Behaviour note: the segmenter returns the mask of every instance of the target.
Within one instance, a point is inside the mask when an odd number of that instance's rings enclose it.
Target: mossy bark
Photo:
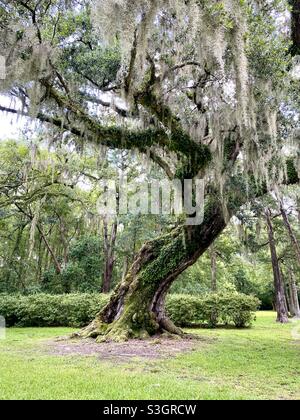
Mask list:
[[[128,274],[124,280],[116,289],[109,303],[91,324],[81,332],[81,336],[97,338],[98,341],[122,341],[132,338],[146,338],[155,334],[167,332],[172,334],[183,335],[182,331],[169,320],[165,312],[165,298],[173,282],[181,273],[195,262],[209,247],[226,226],[222,212],[221,206],[210,206],[206,214],[204,223],[198,226],[182,226],[168,234],[145,244],[137,256]]]

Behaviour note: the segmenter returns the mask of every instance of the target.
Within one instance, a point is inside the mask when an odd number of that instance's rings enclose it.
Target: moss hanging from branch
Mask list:
[[[274,37],[272,17],[268,16],[268,25],[264,25],[264,10],[259,2],[188,0],[93,0],[86,8],[75,1],[71,2],[58,1],[46,12],[42,3],[35,9],[12,2],[8,5],[4,21],[8,23],[1,32],[1,46],[8,51],[7,63],[8,77],[1,84],[1,91],[7,92],[14,88],[14,94],[22,98],[25,114],[35,117],[73,135],[109,148],[136,149],[153,157],[164,168],[168,168],[163,155],[176,159],[174,174],[181,178],[205,177],[224,198],[224,185],[229,174],[236,171],[253,174],[257,180],[270,186],[278,175],[276,167],[272,162],[282,149],[277,140],[277,120],[278,99],[272,83],[278,72],[269,63],[280,46],[268,47],[266,57],[259,47],[255,57],[255,44],[262,38],[262,45],[269,45]],[[109,45],[121,50],[122,60],[117,77],[115,88],[111,79],[108,87],[81,75],[78,79],[74,72],[82,70],[81,66],[69,67],[70,61],[64,61],[64,57],[79,48],[104,48]],[[110,112],[99,111],[104,87],[113,91]],[[255,71],[255,60],[271,70],[270,80]],[[114,109],[121,109],[114,105],[124,94],[127,102],[121,114],[112,117]],[[56,33],[48,33],[54,18],[57,24]],[[91,107],[92,98],[98,98],[98,105]],[[65,11],[67,16],[60,21],[60,11]],[[0,109],[14,112],[8,106]],[[260,25],[264,27],[266,34],[262,33]],[[282,172],[278,179],[285,178]],[[76,3],[78,8],[70,10]],[[92,57],[97,60],[97,54]]]

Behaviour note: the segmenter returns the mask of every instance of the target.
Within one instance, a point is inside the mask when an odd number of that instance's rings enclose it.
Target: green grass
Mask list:
[[[116,364],[108,361],[104,362],[93,356],[49,356],[45,350],[44,344],[45,340],[71,332],[73,330],[58,328],[40,328],[8,329],[6,340],[0,340],[0,399],[189,399],[300,399],[300,343],[293,340],[291,333],[293,325],[279,325],[274,322],[275,314],[270,312],[260,312],[253,328],[245,330],[226,329],[208,330],[192,330],[204,338],[203,344],[199,350],[180,355],[169,360],[138,360],[133,363]]]

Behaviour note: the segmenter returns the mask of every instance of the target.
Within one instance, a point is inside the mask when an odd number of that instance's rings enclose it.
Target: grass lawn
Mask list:
[[[7,340],[0,340],[0,399],[190,399],[300,399],[300,342],[292,339],[291,332],[294,325],[279,325],[274,322],[276,314],[269,312],[259,312],[257,321],[251,329],[244,330],[228,329],[206,330],[192,330],[204,339],[198,350],[181,354],[171,359],[122,361],[117,363],[108,360],[104,361],[94,356],[62,356],[49,354],[45,341],[58,336],[67,334],[73,330],[58,328],[15,328],[7,330]]]

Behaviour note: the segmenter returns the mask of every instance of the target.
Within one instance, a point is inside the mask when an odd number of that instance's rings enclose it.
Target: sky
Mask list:
[[[0,140],[13,139],[18,139],[22,136],[22,132],[28,119],[15,115],[10,115],[4,112],[0,112]],[[0,104],[5,107],[14,107],[12,104],[10,99],[6,96],[0,95]]]
[[[17,121],[16,117],[10,118],[2,113],[0,117],[0,139],[2,140],[19,138],[21,134],[22,124],[21,123]]]

